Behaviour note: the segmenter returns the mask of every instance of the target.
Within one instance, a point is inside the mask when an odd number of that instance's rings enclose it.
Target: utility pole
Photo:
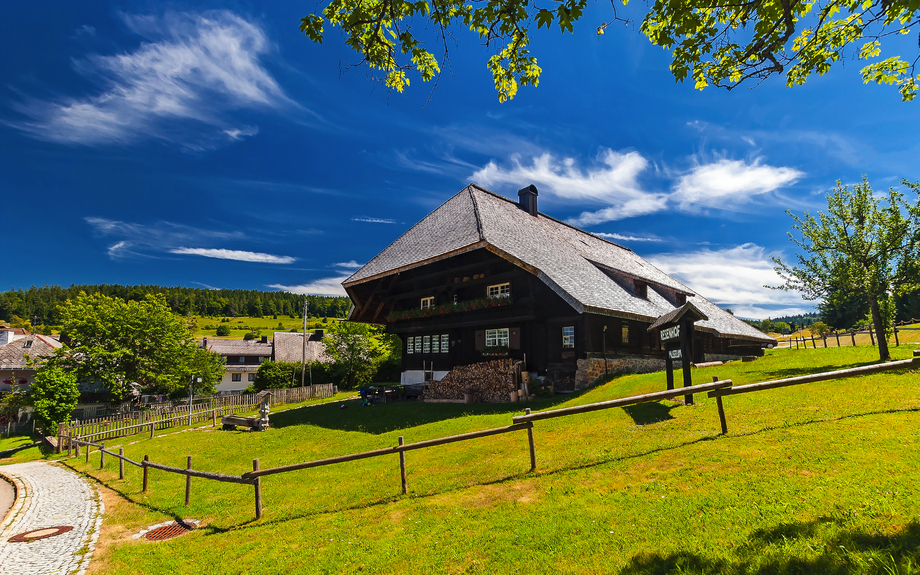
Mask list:
[[[306,364],[305,361],[307,341],[307,328],[308,306],[308,297],[305,293],[304,305],[303,322],[302,360],[301,387],[304,387],[305,382],[304,380]],[[311,371],[311,380],[312,378],[312,369]]]

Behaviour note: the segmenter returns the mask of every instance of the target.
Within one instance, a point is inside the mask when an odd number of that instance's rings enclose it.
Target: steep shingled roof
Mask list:
[[[274,361],[296,362],[300,362],[303,356],[303,334],[294,332],[274,332]],[[306,360],[327,363],[331,362],[332,358],[325,354],[325,345],[320,341],[311,341],[309,337],[314,334],[308,333],[308,338],[306,349]]]
[[[32,359],[34,365],[28,369],[32,369],[41,363],[40,358],[52,355],[55,349],[62,347],[61,343],[49,336],[37,335],[27,335],[27,336],[13,341],[0,347],[0,369],[9,370],[19,370],[27,368],[28,360],[26,356]]]
[[[342,283],[346,288],[467,251],[486,249],[518,265],[524,265],[577,311],[651,322],[678,307],[675,294],[684,294],[709,319],[696,323],[697,329],[735,338],[768,342],[776,341],[728,313],[655,267],[629,249],[579,229],[541,213],[534,217],[519,207],[517,202],[471,184],[433,211]],[[647,297],[642,298],[634,293],[633,280],[648,283]]]

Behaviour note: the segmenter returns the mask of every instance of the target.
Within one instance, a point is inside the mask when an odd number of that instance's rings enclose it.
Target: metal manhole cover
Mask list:
[[[178,520],[164,523],[152,526],[133,536],[135,539],[144,538],[151,541],[161,541],[170,539],[184,534],[196,528],[199,521],[194,519],[190,520]]]
[[[66,533],[72,530],[73,526],[59,526],[53,527],[39,529],[23,533],[16,535],[8,540],[10,542],[30,542],[48,538]]]

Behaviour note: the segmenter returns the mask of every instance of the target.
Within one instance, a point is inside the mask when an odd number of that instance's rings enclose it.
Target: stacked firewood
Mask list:
[[[507,358],[463,366],[454,367],[442,380],[432,382],[424,395],[424,399],[464,399],[464,393],[471,393],[475,395],[476,401],[485,402],[510,402],[510,393],[517,390],[517,361]]]

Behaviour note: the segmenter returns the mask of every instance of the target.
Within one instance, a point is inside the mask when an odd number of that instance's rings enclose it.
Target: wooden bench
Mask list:
[[[268,427],[266,425],[262,425],[260,417],[246,417],[234,415],[227,415],[221,417],[222,429],[230,431],[234,430],[238,427],[247,427],[252,430],[257,431],[261,431]]]

